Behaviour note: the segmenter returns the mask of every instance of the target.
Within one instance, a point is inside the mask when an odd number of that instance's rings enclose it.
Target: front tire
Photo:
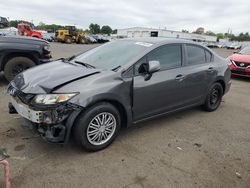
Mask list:
[[[4,67],[4,75],[5,77],[9,82],[14,79],[15,76],[23,71],[36,65],[32,60],[26,57],[14,57],[7,61]]]
[[[206,100],[203,106],[204,110],[208,111],[209,112],[215,111],[220,105],[222,99],[223,93],[223,88],[221,84],[217,82],[215,83],[211,86],[207,95]]]
[[[72,42],[72,37],[68,36],[66,36],[65,39],[65,43],[67,44],[71,44]]]
[[[79,37],[78,42],[80,44],[85,44],[86,42],[84,38],[83,37]]]
[[[91,107],[81,114],[76,123],[74,129],[74,137],[78,145],[82,146],[85,149],[91,151],[97,151],[105,148],[113,142],[117,135],[121,127],[121,120],[119,112],[113,105],[109,103],[103,102],[104,103],[99,103]]]

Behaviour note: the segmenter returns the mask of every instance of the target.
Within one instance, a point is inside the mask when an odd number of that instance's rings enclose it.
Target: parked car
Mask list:
[[[227,49],[236,49],[234,50],[238,49],[241,49],[241,45],[237,43],[231,43],[227,45]]]
[[[250,46],[248,46],[239,51],[233,52],[235,53],[228,57],[228,58],[230,61],[229,66],[233,75],[235,75],[245,77],[249,77],[250,79]]]
[[[97,42],[100,43],[104,43],[109,42],[109,39],[107,37],[100,35],[92,35],[93,38],[96,39]]]
[[[116,137],[121,127],[128,127],[142,121],[194,106],[202,105],[205,110],[214,111],[219,107],[223,95],[229,91],[231,74],[226,60],[221,58],[207,48],[193,42],[179,39],[149,38],[134,38],[114,41],[100,46],[75,57],[60,60],[33,68],[18,75],[8,86],[8,92],[12,97],[9,107],[10,113],[18,113],[27,120],[27,126],[36,129],[47,141],[55,143],[66,143],[72,131],[76,142],[88,150],[96,151],[107,147]]]
[[[53,42],[54,40],[54,33],[42,33],[42,39],[48,41],[49,42]]]
[[[223,44],[217,42],[215,43],[209,43],[208,42],[207,47],[212,48],[222,48]]]
[[[43,63],[48,62],[51,57],[50,48],[49,43],[43,40],[33,38],[16,36],[0,36],[0,71],[4,71],[4,75],[7,80],[10,81],[19,73],[29,68]]]
[[[221,49],[222,48],[226,48],[232,43],[226,42],[222,43]]]
[[[86,39],[88,43],[97,43],[97,40],[93,37],[89,35],[84,37],[86,38]]]

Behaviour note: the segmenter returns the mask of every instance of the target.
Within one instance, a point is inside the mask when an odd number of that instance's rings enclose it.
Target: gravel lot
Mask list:
[[[9,98],[5,93],[6,81],[0,75],[0,148],[7,148],[10,155],[11,174],[13,187],[23,188],[34,187],[38,188],[55,187],[89,187],[93,188],[98,187],[116,188],[121,187],[127,188],[134,187],[215,187],[223,188],[250,187],[250,107],[249,103],[250,85],[250,79],[233,79],[231,90],[223,99],[221,107],[215,112],[210,113],[202,111],[199,107],[188,110],[157,119],[142,123],[138,127],[122,130],[115,142],[108,148],[102,151],[94,153],[89,153],[81,150],[71,141],[68,145],[64,146],[49,144],[37,137],[28,130],[21,128],[22,119],[17,115],[9,115],[7,106]],[[66,57],[81,52],[93,47],[95,45],[69,45],[52,43],[53,58]],[[232,51],[221,49],[216,49],[217,53],[226,58]],[[0,188],[3,183],[3,174],[1,170],[0,175]]]

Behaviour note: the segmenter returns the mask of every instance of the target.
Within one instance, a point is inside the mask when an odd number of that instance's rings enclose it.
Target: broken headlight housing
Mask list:
[[[33,98],[33,102],[36,104],[43,105],[50,105],[57,104],[61,103],[66,102],[78,94],[79,93],[71,93],[67,94],[40,94],[36,95],[34,99]]]

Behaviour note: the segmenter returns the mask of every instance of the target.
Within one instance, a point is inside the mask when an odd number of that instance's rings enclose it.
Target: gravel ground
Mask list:
[[[250,107],[249,103],[250,85],[250,79],[233,79],[231,90],[224,98],[220,108],[215,112],[210,113],[202,111],[199,107],[188,110],[139,124],[137,127],[122,130],[114,143],[107,149],[94,153],[90,153],[80,150],[71,140],[68,145],[64,146],[49,144],[37,137],[31,132],[21,127],[22,119],[17,115],[9,115],[7,107],[9,97],[5,94],[6,82],[0,75],[0,148],[7,148],[10,155],[9,161],[11,166],[12,184],[14,188],[27,188],[32,187],[41,188],[54,187],[67,188],[71,187],[112,188],[122,187],[126,188],[135,187],[216,187],[221,188],[250,187]],[[94,45],[69,45],[52,43],[53,58],[67,57],[94,47]],[[221,49],[216,49],[217,53],[226,58],[232,51]],[[0,188],[3,184],[3,174],[1,170],[0,175]]]

